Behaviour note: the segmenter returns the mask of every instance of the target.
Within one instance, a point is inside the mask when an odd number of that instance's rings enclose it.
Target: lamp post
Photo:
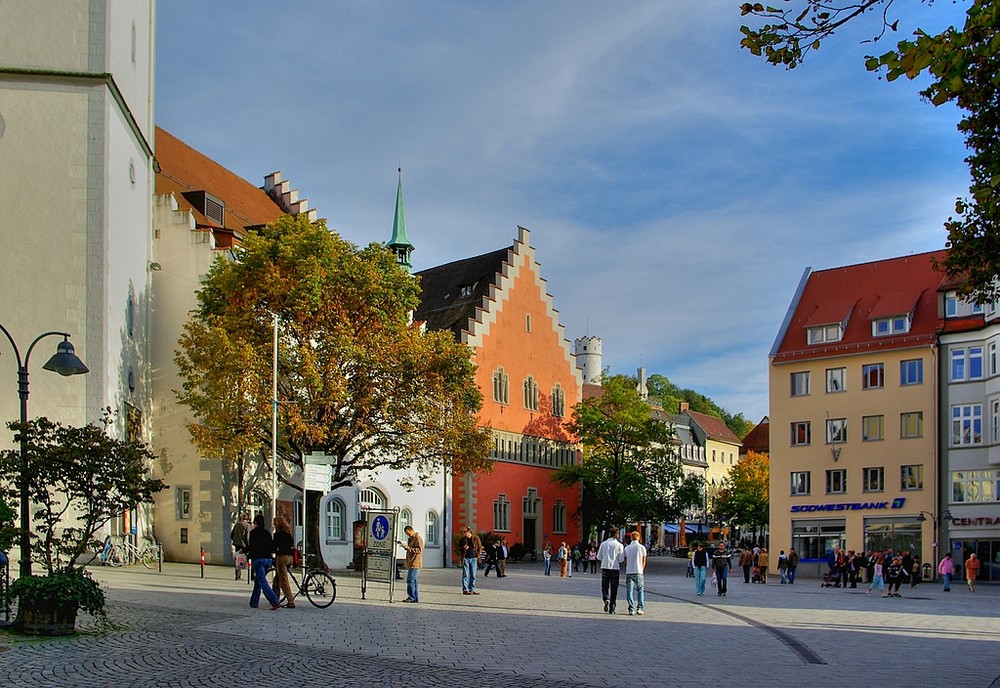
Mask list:
[[[45,332],[37,336],[30,344],[23,359],[15,341],[7,329],[0,323],[0,329],[10,343],[14,351],[18,369],[18,393],[20,404],[20,421],[23,426],[27,421],[27,405],[29,393],[29,376],[28,366],[31,354],[36,344],[42,339],[49,336],[61,336],[65,339],[57,345],[56,353],[43,365],[43,369],[56,372],[64,376],[88,373],[89,369],[75,354],[74,346],[69,342],[69,333],[54,331]],[[30,509],[28,482],[28,464],[27,439],[22,428],[20,446],[20,483],[19,487],[20,505],[20,551],[19,574],[22,578],[31,576]]]
[[[953,518],[950,510],[946,510],[937,516],[930,512],[921,510],[916,518],[917,523],[923,523],[927,521],[928,516],[932,519],[934,541],[932,545],[933,550],[932,575],[933,580],[937,581],[938,551],[939,528],[941,520]]]

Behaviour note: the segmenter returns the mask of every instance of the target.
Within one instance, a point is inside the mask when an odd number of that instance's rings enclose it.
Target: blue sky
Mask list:
[[[633,373],[641,365],[756,421],[767,413],[767,355],[802,272],[942,248],[946,237],[941,225],[969,184],[956,110],[927,105],[917,96],[921,82],[885,82],[864,71],[863,56],[882,52],[917,25],[933,30],[960,19],[965,3],[907,7],[898,36],[863,45],[876,29],[871,24],[852,27],[793,71],[777,69],[739,49],[739,0],[598,2],[590,0],[479,2],[358,1],[266,3],[174,0],[158,3],[156,123],[258,186],[271,171],[280,170],[332,227],[357,244],[389,240],[398,166],[402,164],[407,223],[417,270],[510,245],[519,225],[527,227],[569,339],[588,334],[603,337],[605,365],[614,373]]]

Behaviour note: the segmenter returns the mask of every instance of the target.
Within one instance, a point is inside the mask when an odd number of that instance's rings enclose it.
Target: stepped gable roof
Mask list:
[[[943,260],[947,252],[940,250],[896,258],[818,271],[809,273],[797,302],[793,301],[790,319],[773,354],[775,362],[816,358],[846,354],[876,349],[907,348],[933,343],[940,325],[938,314],[937,291],[945,275],[933,268],[933,260]],[[910,329],[905,333],[879,336],[872,335],[872,320],[903,315],[911,316]],[[838,323],[845,324],[842,338],[838,341],[808,345],[807,329],[814,326]]]
[[[160,127],[156,127],[155,138],[155,154],[159,169],[156,175],[155,190],[157,194],[174,193],[180,207],[194,212],[198,227],[210,229],[224,229],[241,234],[249,227],[262,226],[275,220],[285,213],[283,209],[262,190],[191,147]],[[194,206],[181,194],[201,191],[206,192],[222,201],[225,207],[222,224],[205,216],[203,212]]]
[[[697,424],[706,435],[710,439],[738,445],[742,443],[740,440],[729,428],[722,419],[695,411],[687,410],[681,415],[688,415],[693,423]]]
[[[475,317],[477,308],[482,306],[484,298],[488,298],[506,259],[513,247],[509,247],[414,273],[421,286],[421,301],[414,315],[414,320],[424,322],[429,330],[451,330],[460,342],[462,331],[470,331],[469,321]]]

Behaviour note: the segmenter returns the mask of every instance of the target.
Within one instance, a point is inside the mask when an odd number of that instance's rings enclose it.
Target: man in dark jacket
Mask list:
[[[727,592],[728,573],[732,568],[732,554],[726,547],[724,542],[719,542],[717,550],[712,555],[712,561],[715,573],[717,584],[717,594],[720,596],[725,596]]]
[[[250,517],[248,513],[244,512],[231,531],[231,542],[234,549],[234,563],[236,562],[237,558],[235,554],[246,554],[246,550],[249,544],[250,522]],[[242,571],[237,563],[235,566],[235,579],[240,581]]]

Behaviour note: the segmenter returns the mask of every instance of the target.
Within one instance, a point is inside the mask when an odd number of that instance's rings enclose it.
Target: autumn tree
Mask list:
[[[732,413],[719,406],[711,399],[689,388],[680,388],[663,375],[659,374],[652,374],[646,382],[650,400],[654,401],[669,413],[678,413],[679,403],[683,401],[689,403],[690,410],[721,418],[737,437],[743,439],[755,425],[741,413]]]
[[[716,498],[714,507],[716,514],[724,519],[732,520],[739,524],[752,527],[755,540],[759,528],[769,522],[769,458],[767,454],[749,451],[731,470],[724,485]]]
[[[946,221],[948,255],[940,264],[948,276],[963,283],[960,292],[982,304],[1000,298],[1000,205],[997,194],[1000,178],[1000,47],[1000,0],[971,0],[961,30],[953,26],[935,35],[916,27],[911,38],[899,41],[894,49],[867,58],[865,67],[892,81],[902,76],[912,79],[926,72],[933,80],[920,94],[936,106],[953,102],[963,114],[958,127],[966,141],[971,179],[968,197],[956,199],[955,214]],[[742,47],[774,64],[793,68],[845,24],[863,16],[875,19],[873,42],[899,30],[899,19],[891,15],[894,0],[859,0],[838,4],[825,0],[797,0],[778,7],[748,2],[741,6],[743,15],[755,16],[766,22],[758,28],[742,27]]]
[[[296,485],[298,472],[308,454],[324,454],[332,463],[332,488],[350,484],[362,470],[410,468],[423,483],[442,465],[459,472],[489,468],[489,433],[475,423],[482,399],[476,384],[469,350],[446,332],[426,332],[409,317],[419,302],[419,285],[379,243],[361,249],[328,230],[323,222],[310,223],[303,217],[285,216],[247,236],[232,257],[215,261],[198,296],[200,304],[186,323],[176,358],[184,383],[178,397],[195,415],[188,428],[201,454],[235,461],[252,454],[267,463],[271,453],[272,379],[272,342],[275,317],[278,333],[277,380],[279,480]]]
[[[561,467],[553,478],[565,486],[582,483],[586,507],[599,529],[606,530],[609,526],[646,521],[675,520],[686,508],[699,501],[700,476],[685,476],[674,445],[676,436],[672,427],[655,418],[650,407],[638,394],[635,380],[625,376],[604,377],[601,395],[583,400],[574,409],[570,427],[582,444],[583,455],[581,463]]]

